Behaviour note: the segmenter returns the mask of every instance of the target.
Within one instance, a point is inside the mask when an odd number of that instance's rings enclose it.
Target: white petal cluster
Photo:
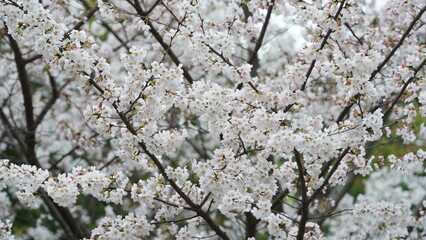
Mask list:
[[[381,129],[383,124],[383,120],[382,119],[383,115],[380,110],[376,110],[374,113],[370,114],[363,119],[363,124],[366,129],[367,133],[366,134],[366,139],[367,141],[371,141],[378,140],[382,135],[382,131]]]
[[[10,221],[11,220],[6,220],[5,222],[1,220],[0,221],[0,239],[9,240],[14,240],[16,239],[14,235],[11,232],[12,225]]]
[[[43,187],[51,198],[52,198],[54,202],[63,207],[67,207],[75,204],[77,197],[79,194],[79,190],[77,186],[77,182],[71,177],[65,174],[61,174],[54,178],[49,178],[43,185]]]
[[[33,208],[37,208],[39,206],[38,197],[38,190],[42,185],[45,180],[49,177],[49,172],[46,170],[38,169],[34,166],[26,165],[19,166],[9,162],[8,160],[0,160],[0,178],[6,186],[12,186],[17,188],[16,197],[22,202],[29,207]]]
[[[127,195],[126,189],[129,179],[122,172],[112,172],[109,176],[93,168],[82,169],[81,167],[74,168],[71,173],[61,174],[52,178],[47,170],[38,169],[34,166],[9,164],[8,160],[0,160],[0,178],[6,186],[16,187],[19,191],[16,192],[16,196],[21,202],[30,207],[35,208],[39,206],[38,197],[38,190],[41,186],[53,200],[56,203],[60,206],[65,207],[73,206],[76,202],[77,197],[80,193],[89,194],[102,201],[107,202],[111,202],[122,205],[123,197]],[[26,181],[31,178],[31,181]],[[111,188],[112,184],[115,187]]]
[[[99,224],[99,227],[93,229],[90,239],[101,239],[105,240],[120,239],[124,239],[135,240],[148,235],[154,229],[153,225],[149,224],[146,218],[142,216],[141,217],[137,217],[132,214],[130,214],[124,217],[119,216],[114,219],[107,217],[102,219]]]

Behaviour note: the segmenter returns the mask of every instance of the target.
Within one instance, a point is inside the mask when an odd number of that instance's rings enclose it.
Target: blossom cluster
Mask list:
[[[12,1],[1,2],[0,13],[7,42],[0,42],[0,50],[6,52],[0,72],[0,79],[11,78],[0,85],[1,101],[0,126],[8,130],[0,137],[0,153],[11,160],[0,160],[0,200],[10,213],[15,206],[43,209],[51,200],[66,213],[54,232],[40,219],[27,234],[31,237],[45,231],[46,235],[74,234],[66,230],[96,225],[91,231],[90,239],[137,239],[145,237],[188,239],[192,237],[218,236],[223,239],[251,239],[262,234],[284,239],[373,238],[381,239],[414,238],[424,234],[425,152],[421,145],[425,140],[424,118],[426,114],[426,101],[424,25],[426,8],[421,0],[390,0],[381,13],[363,1],[297,1],[253,0],[245,2],[172,0],[154,1],[60,1]],[[12,239],[10,215],[0,213],[0,236]],[[95,204],[98,211],[77,226],[69,217],[80,214]],[[399,153],[380,152],[380,146],[395,143],[408,147]],[[348,191],[357,182],[362,182],[362,194]],[[301,33],[298,46],[292,33]],[[71,238],[89,238],[88,234],[83,234]]]

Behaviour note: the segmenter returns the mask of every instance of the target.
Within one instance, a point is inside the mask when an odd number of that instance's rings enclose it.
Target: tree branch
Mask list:
[[[338,168],[340,164],[340,163],[347,154],[349,152],[350,148],[349,147],[344,150],[343,151],[338,158],[329,172],[322,185],[309,197],[308,201],[309,203],[313,201],[318,194],[323,190],[326,185],[328,185],[329,181],[334,173]],[[328,169],[323,169],[323,172],[324,172]],[[320,174],[324,175],[324,173],[323,173]]]
[[[208,213],[203,210],[201,206],[192,201],[192,200],[188,195],[184,193],[180,187],[175,183],[175,181],[169,178],[164,167],[160,161],[155,154],[151,153],[147,148],[144,142],[139,142],[138,144],[142,149],[147,156],[153,161],[160,173],[163,177],[165,181],[169,183],[170,185],[178,194],[191,208],[194,211],[202,218],[206,221],[206,222],[216,234],[222,238],[222,239],[229,240],[229,238],[225,232],[215,223]],[[128,130],[131,134],[136,136],[138,134],[123,112],[119,112],[117,103],[112,103],[113,106],[119,116],[121,120],[125,125]],[[95,82],[93,78],[90,78],[89,81],[103,96],[104,90]]]
[[[413,76],[404,84],[399,93],[394,99],[391,104],[385,111],[383,115],[383,119],[386,119],[391,112],[391,111],[402,96],[407,88],[409,84],[411,84],[416,78],[417,73],[419,72],[426,63],[426,58],[423,59],[423,60],[415,70]]]
[[[56,85],[55,79],[49,74],[49,79],[52,89],[52,93],[51,97],[42,110],[36,118],[35,123],[34,123],[36,127],[41,123],[48,112],[53,106],[58,98],[60,97],[60,92],[70,83],[68,82],[67,82],[64,84],[58,89]]]
[[[37,126],[34,120],[34,110],[32,100],[32,95],[30,83],[25,67],[26,64],[23,58],[17,42],[9,35],[8,36],[10,45],[13,52],[16,66],[24,100],[24,105],[26,122],[25,143],[26,143],[25,154],[28,163],[37,167],[38,168],[42,168],[37,158],[35,150],[36,139],[36,135],[35,133]],[[54,218],[58,221],[65,232],[71,239],[80,239],[84,237],[84,234],[67,208],[61,208],[50,199],[46,194],[42,194],[43,201],[48,207]],[[38,192],[45,193],[44,190],[40,189]]]
[[[252,65],[251,74],[252,77],[257,76],[257,71],[260,66],[259,65],[258,53],[263,43],[264,38],[266,34],[266,32],[272,13],[273,9],[275,5],[275,0],[272,0],[268,8],[267,14],[264,21],[261,31],[258,38],[257,38],[255,47],[254,48],[251,56],[249,59],[248,63]]]
[[[304,238],[306,224],[309,217],[309,206],[310,202],[307,196],[307,188],[304,177],[304,169],[300,154],[295,148],[294,150],[295,156],[295,160],[297,164],[298,168],[299,176],[299,183],[301,191],[302,198],[301,201],[301,209],[300,207],[301,214],[301,218],[299,222],[299,227],[297,235],[297,240],[303,240]]]
[[[376,70],[374,70],[369,79],[369,81],[372,81],[375,77],[383,68],[392,57],[399,48],[400,47],[401,47],[404,41],[407,37],[411,31],[414,27],[418,20],[420,20],[421,17],[426,10],[426,5],[425,5],[413,20],[398,42],[393,48],[391,51],[386,57],[378,66]]]
[[[303,84],[302,83],[301,91],[304,91],[306,87],[306,85],[311,74],[316,63],[316,59],[313,59],[309,67],[308,71],[305,76],[306,76],[306,78]],[[332,29],[328,29],[328,30],[322,41],[319,49],[318,50],[318,51],[322,50],[325,46],[327,42],[327,41],[330,36],[332,32]],[[334,17],[332,18],[336,21],[342,10],[345,3],[345,0],[342,0],[338,9]]]
[[[168,44],[166,43],[165,42],[163,38],[156,29],[149,19],[148,20],[147,12],[144,12],[138,0],[134,0],[135,9],[137,13],[138,13],[140,17],[150,28],[149,30],[154,37],[167,53],[172,60],[177,66],[182,65],[183,74],[187,81],[188,81],[191,85],[194,81],[192,77],[189,73],[188,69],[184,66]]]

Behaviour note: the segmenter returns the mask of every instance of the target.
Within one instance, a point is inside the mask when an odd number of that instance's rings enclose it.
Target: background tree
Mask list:
[[[304,1],[253,0],[249,1],[153,0],[39,0],[1,0],[0,83],[0,166],[0,232],[1,239],[171,239],[250,239],[425,239],[426,186],[424,142],[426,138],[426,83],[424,66],[426,62],[426,6],[423,0],[390,1],[378,10],[371,2],[342,0]]]

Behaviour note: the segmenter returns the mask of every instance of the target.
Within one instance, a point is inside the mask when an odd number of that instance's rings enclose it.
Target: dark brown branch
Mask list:
[[[68,156],[70,156],[74,151],[75,153],[75,150],[79,149],[79,146],[77,145],[74,147],[69,151],[65,154],[48,169],[50,170],[54,169]]]
[[[313,59],[311,63],[308,70],[304,83],[302,84],[301,91],[304,91],[306,87],[306,85],[311,74],[316,63],[316,59]],[[328,30],[322,41],[319,49],[318,50],[318,51],[322,50],[325,46],[327,42],[327,41],[330,36],[332,32],[332,29],[328,29]],[[338,9],[334,17],[332,18],[335,20],[337,20],[342,10],[345,3],[345,0],[342,0]]]
[[[338,123],[339,123],[344,120],[345,116],[346,118],[346,115],[350,113],[350,110],[355,103],[357,102],[360,97],[360,95],[359,93],[355,95],[354,99],[352,99],[350,100],[350,104],[345,107],[339,115],[335,122]]]
[[[426,4],[413,20],[398,42],[393,48],[391,51],[383,61],[371,75],[369,81],[373,80],[374,78],[381,70],[391,58],[402,44],[405,39],[409,34],[414,27],[418,20],[419,20],[426,10]],[[391,111],[397,102],[401,97],[405,91],[409,83],[415,80],[416,75],[425,64],[425,58],[420,65],[419,65],[415,71],[414,76],[408,80],[406,84],[405,83],[399,94],[393,101],[390,107],[386,110],[385,111],[383,119],[387,119]],[[373,108],[372,108],[371,112],[374,111],[379,108],[381,103]],[[352,105],[345,107],[345,109],[350,108],[353,104]]]
[[[204,42],[203,42],[209,49],[212,52],[221,58],[228,66],[235,67],[229,60],[229,59],[225,57],[222,53],[220,53],[209,45],[208,43]]]
[[[178,204],[171,203],[162,199],[158,197],[154,197],[153,199],[157,201],[173,207],[178,208],[182,207],[182,206],[176,205]],[[187,207],[184,206],[183,205],[183,209],[193,211],[195,211],[191,208]]]
[[[94,14],[100,9],[98,8],[100,7],[96,6],[92,8],[87,15],[74,26],[73,29],[72,29],[65,33],[64,38],[66,38],[70,35],[73,30],[79,30]]]
[[[157,224],[155,225],[160,224],[171,223],[175,223],[185,221],[198,217],[198,215],[195,215],[193,216],[181,219],[175,220],[163,221],[157,222],[153,222],[150,224]]]
[[[306,77],[304,82],[302,85],[300,90],[303,91],[306,89],[306,86],[310,76],[314,68],[316,63],[316,59],[315,59],[313,60],[312,60],[307,72],[305,76]],[[325,46],[327,42],[327,41],[330,36],[332,32],[332,29],[329,29],[324,37],[319,49],[318,50],[318,51],[322,50]],[[334,17],[332,18],[335,20],[337,20],[342,10],[345,3],[345,0],[342,0],[340,5]],[[293,104],[288,105],[284,110],[285,113],[291,110],[291,109],[295,104],[296,103],[291,103]],[[352,106],[352,104],[349,108],[345,109],[344,114],[343,112],[344,115],[341,114],[338,119],[343,118],[346,114],[346,112],[350,112],[349,111]]]
[[[318,194],[329,184],[329,181],[334,173],[338,168],[340,164],[340,163],[347,154],[349,152],[350,148],[348,147],[342,152],[335,162],[333,166],[328,173],[328,174],[323,183],[309,198],[308,201],[309,203],[313,201]],[[323,171],[327,171],[329,169],[323,169]],[[323,175],[324,175],[324,173],[320,173]]]
[[[80,228],[77,226],[76,222],[71,214],[67,208],[64,208],[60,207],[55,203],[52,200],[43,189],[40,188],[38,192],[54,218],[59,224],[64,231],[71,239],[76,240],[83,238],[83,233],[82,233]],[[73,220],[73,225],[72,223],[71,225],[69,220]]]
[[[218,56],[229,66],[236,68],[223,54],[218,52],[218,51],[213,48],[208,44],[204,42],[204,43],[209,49],[212,52]],[[256,88],[252,82],[248,82],[248,84],[254,91],[258,93],[259,92],[257,88]],[[241,89],[243,86],[243,84],[241,82],[239,85],[238,83],[237,89]],[[253,78],[252,72],[251,75]]]
[[[28,64],[37,60],[41,58],[43,56],[41,55],[35,55],[35,56],[25,59],[25,64]]]
[[[244,213],[246,218],[245,224],[245,228],[246,232],[245,231],[246,239],[253,237],[255,237],[257,230],[257,225],[259,221],[251,212],[246,212]]]
[[[123,40],[107,23],[106,22],[102,21],[102,26],[106,28],[107,30],[113,34],[113,36],[122,44],[119,46],[122,46],[126,48],[128,52],[130,49],[127,45],[128,42]]]
[[[407,38],[411,31],[414,27],[418,20],[420,20],[421,17],[426,10],[426,5],[425,5],[413,20],[398,42],[393,48],[389,54],[386,57],[378,66],[376,70],[374,70],[369,79],[369,81],[373,80],[375,77],[383,68],[387,63],[393,56],[397,50],[401,47],[405,39]]]
[[[334,200],[334,206],[324,214],[327,215],[334,211],[339,205],[339,204],[348,191],[350,190],[353,185],[354,181],[355,181],[356,177],[354,173],[350,173],[346,182],[344,186],[337,187],[330,193],[330,197]],[[322,218],[317,221],[317,222],[320,226],[323,224],[326,219],[327,218]]]
[[[201,203],[200,206],[202,206],[206,203],[208,199],[211,195],[211,192],[209,192],[205,197]]]
[[[357,36],[350,25],[348,25],[350,24],[346,22],[345,21],[344,26],[346,26],[351,33],[357,40],[362,46],[363,44],[363,43],[362,39]]]
[[[13,126],[12,126],[2,109],[1,107],[0,109],[0,119],[3,124],[6,128],[6,131],[10,133],[13,138],[18,142],[19,146],[23,149],[25,149],[25,144],[22,140],[20,136]]]
[[[189,139],[186,140],[189,144],[202,159],[207,160],[209,159],[209,156],[206,151],[203,150],[205,149],[199,149],[199,147]]]
[[[60,97],[60,92],[70,83],[68,82],[67,82],[64,84],[58,89],[56,85],[55,79],[49,74],[49,80],[51,85],[52,91],[51,97],[37,117],[35,119],[35,125],[36,127],[41,123],[48,112],[53,106],[58,98]]]
[[[188,195],[184,193],[180,187],[176,184],[174,180],[169,178],[164,167],[160,161],[155,154],[151,153],[147,148],[144,142],[139,142],[138,144],[142,149],[147,156],[153,161],[160,173],[163,177],[165,181],[169,183],[170,185],[186,203],[190,206],[192,210],[196,212],[217,234],[219,236],[223,239],[229,240],[229,238],[225,232],[216,224],[209,214],[204,211],[201,206],[192,201],[192,200]],[[134,135],[138,135],[136,131],[132,125],[123,112],[119,112],[117,103],[112,103],[113,106],[122,121],[125,125],[129,132]],[[104,91],[92,78],[88,80],[103,96]]]
[[[188,81],[191,85],[194,81],[192,77],[189,73],[188,69],[184,66],[168,44],[164,42],[164,39],[156,29],[155,27],[148,18],[147,13],[143,11],[143,10],[138,0],[135,0],[134,3],[136,12],[137,12],[142,20],[149,26],[150,30],[149,30],[154,37],[157,41],[167,53],[172,60],[177,66],[182,65],[183,74],[187,81]]]
[[[191,85],[194,81],[192,77],[186,67],[181,63],[179,59],[167,43],[165,43],[163,39],[159,33],[157,31],[153,25],[149,20],[147,24],[150,28],[150,31],[151,33],[154,37],[160,44],[167,53],[172,60],[177,66],[182,65],[183,74],[184,76]]]
[[[266,34],[266,32],[272,13],[273,9],[275,5],[275,0],[272,0],[269,7],[268,6],[268,11],[266,16],[260,33],[259,36],[256,41],[256,44],[248,61],[248,63],[252,65],[251,71],[250,73],[251,77],[255,77],[258,75],[257,71],[260,66],[259,64],[258,53],[263,43],[264,38]],[[252,13],[248,11],[248,10],[247,6],[243,5],[242,7],[245,15],[247,19]],[[251,82],[248,82],[249,86],[253,88],[257,93],[258,91],[255,87]],[[240,83],[237,85],[237,89],[242,89],[244,83]]]
[[[294,150],[295,156],[295,160],[297,164],[299,175],[299,183],[301,191],[301,196],[302,194],[300,213],[301,211],[301,218],[299,222],[299,227],[297,235],[297,240],[303,240],[303,236],[304,238],[306,224],[309,217],[309,204],[310,202],[307,195],[307,188],[304,177],[304,169],[301,157],[299,152],[295,149]]]
[[[284,190],[284,191],[277,193],[277,195],[273,198],[272,203],[271,209],[275,209],[278,208],[278,207],[281,203],[283,198],[286,197],[289,193],[288,187],[287,189]]]
[[[32,95],[30,83],[25,67],[25,63],[20,50],[17,42],[9,35],[8,36],[10,45],[12,50],[14,54],[15,62],[21,87],[24,103],[25,115],[26,125],[25,140],[26,146],[25,153],[28,163],[37,167],[41,168],[40,164],[37,162],[35,152],[35,143],[36,145],[35,137],[35,133],[36,127],[34,119],[34,112],[32,100]]]
[[[250,57],[248,63],[252,65],[251,74],[252,77],[257,76],[257,71],[259,67],[259,64],[258,53],[263,43],[269,23],[272,13],[273,9],[275,5],[275,0],[272,0],[268,8],[267,14],[264,21],[260,34],[256,41],[256,44]]]
[[[423,60],[415,70],[413,75],[403,86],[399,93],[394,99],[391,104],[385,111],[383,115],[383,119],[387,119],[388,115],[389,115],[396,104],[400,99],[404,93],[410,83],[412,83],[416,78],[417,73],[419,72],[426,63],[426,58],[423,59]]]
[[[16,66],[24,100],[24,104],[26,124],[25,141],[26,145],[25,150],[25,155],[28,163],[41,169],[41,166],[37,158],[35,150],[36,138],[35,130],[37,126],[34,119],[34,110],[32,100],[32,95],[30,83],[25,67],[25,62],[17,42],[9,35],[8,36],[10,45],[13,52]],[[54,218],[58,221],[65,232],[71,239],[79,239],[84,238],[84,234],[80,227],[75,220],[68,209],[60,207],[56,204],[46,195],[42,194],[43,201],[48,207]],[[44,193],[44,190],[39,189],[40,192]]]
[[[355,102],[350,103],[352,104],[347,105],[339,115],[336,121],[336,123],[338,123],[342,121],[343,121],[343,120],[348,113],[349,115],[350,110],[355,103]]]
[[[162,0],[157,0],[151,7],[151,8],[146,11],[145,12],[146,15],[149,15],[155,8],[161,1],[162,3]]]
[[[151,159],[157,167],[163,177],[179,195],[199,216],[203,218],[206,222],[216,233],[219,236],[223,239],[229,240],[229,238],[225,232],[216,224],[210,216],[210,215],[203,211],[200,206],[193,202],[188,195],[185,194],[181,189],[173,180],[169,178],[164,168],[158,158],[153,154],[148,151],[147,148],[143,142],[140,142],[139,145]],[[133,132],[134,135],[137,132]],[[128,125],[127,123],[126,126]]]
[[[344,209],[342,210],[328,214],[316,217],[309,217],[309,219],[323,219],[333,216],[346,212],[354,210],[352,209]]]
[[[118,156],[114,156],[113,158],[106,163],[100,168],[99,167],[99,171],[100,171],[112,164],[112,163],[118,159],[120,158]]]

